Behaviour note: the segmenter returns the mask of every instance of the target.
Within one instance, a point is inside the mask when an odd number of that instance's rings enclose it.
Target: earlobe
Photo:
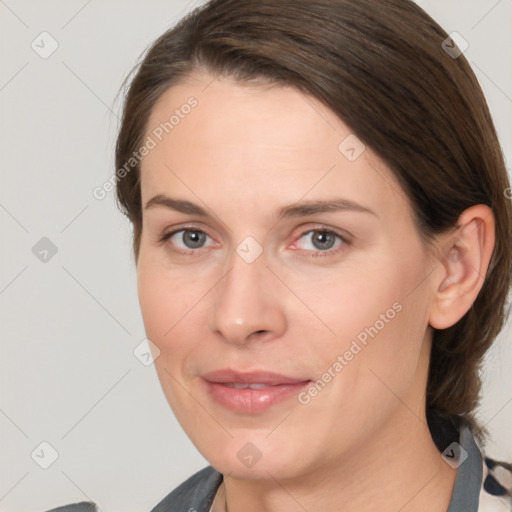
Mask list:
[[[483,285],[494,247],[495,239],[495,226],[494,215],[490,207],[483,205],[476,205],[467,209],[460,215],[456,232],[440,237],[438,256],[436,264],[445,271],[433,273],[436,277],[433,284],[434,293],[429,316],[429,324],[436,329],[445,329],[455,324],[468,311],[478,295]]]

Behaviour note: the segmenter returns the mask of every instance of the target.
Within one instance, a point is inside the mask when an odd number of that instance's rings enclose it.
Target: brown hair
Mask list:
[[[448,36],[440,26],[411,0],[212,0],[189,14],[155,41],[137,68],[125,97],[122,121],[116,148],[116,169],[123,167],[142,144],[151,110],[163,92],[196,70],[231,77],[242,83],[254,79],[291,86],[322,101],[387,163],[401,184],[412,206],[418,230],[425,241],[457,225],[458,216],[471,205],[484,204],[492,208],[496,221],[496,243],[483,287],[469,311],[452,327],[434,331],[427,394],[427,407],[442,414],[464,416],[478,427],[472,414],[480,398],[480,367],[483,356],[503,326],[508,314],[507,299],[512,273],[512,207],[505,194],[510,186],[501,150],[487,104],[473,72],[463,55],[456,58],[445,51],[442,44]],[[133,224],[133,249],[137,261],[142,228],[139,162],[132,160],[127,174],[117,181],[118,204]]]

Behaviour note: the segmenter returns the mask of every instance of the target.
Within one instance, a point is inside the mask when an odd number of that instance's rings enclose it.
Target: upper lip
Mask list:
[[[310,379],[292,377],[277,373],[266,371],[258,371],[260,370],[242,372],[229,369],[220,369],[203,374],[202,378],[212,383],[224,383],[253,384],[257,383],[269,385],[295,384],[309,381]]]

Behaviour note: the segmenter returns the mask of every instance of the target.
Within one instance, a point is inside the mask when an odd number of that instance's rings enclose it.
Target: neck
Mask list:
[[[336,466],[326,465],[298,478],[278,480],[272,477],[264,481],[239,480],[226,476],[214,504],[225,500],[228,512],[275,512],[285,510],[289,512],[300,512],[325,509],[339,510],[342,505],[344,512],[361,512],[378,510],[382,512],[444,512],[448,509],[457,471],[444,462],[432,439],[424,414],[414,413],[406,405],[400,405],[393,416],[371,440],[347,453],[342,460],[337,460]]]

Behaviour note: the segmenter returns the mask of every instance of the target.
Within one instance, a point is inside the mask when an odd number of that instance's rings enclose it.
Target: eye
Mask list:
[[[299,244],[299,247],[291,247],[295,250],[310,252],[309,256],[327,256],[335,254],[350,244],[346,237],[331,229],[314,229],[302,233],[298,240],[295,244]],[[189,227],[173,231],[162,236],[159,242],[166,242],[170,246],[171,250],[179,254],[186,255],[200,254],[199,250],[209,246],[215,246],[216,244],[210,236],[200,229],[193,227]],[[211,244],[207,244],[209,239]],[[301,245],[299,241],[303,241]]]
[[[314,230],[310,230],[303,233],[299,239],[299,241],[304,240],[304,242],[299,249],[319,253],[325,253],[323,254],[312,254],[312,256],[326,255],[330,255],[339,251],[341,246],[349,245],[349,242],[340,234],[332,230],[322,229],[318,229]]]
[[[160,242],[168,241],[172,247],[172,249],[181,254],[188,254],[195,251],[193,250],[203,248],[205,243],[208,239],[213,240],[205,232],[199,229],[189,228],[184,228],[164,235],[161,239]]]

